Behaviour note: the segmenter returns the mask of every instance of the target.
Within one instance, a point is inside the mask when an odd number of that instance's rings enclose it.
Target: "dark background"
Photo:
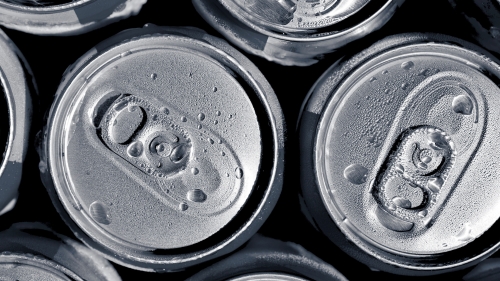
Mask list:
[[[149,0],[137,16],[122,21],[83,35],[64,37],[38,36],[2,28],[23,53],[31,66],[39,89],[39,96],[33,119],[32,136],[28,153],[18,202],[14,210],[0,217],[0,228],[5,228],[12,223],[22,221],[40,221],[46,223],[57,231],[70,237],[74,237],[56,212],[44,187],[39,179],[38,164],[39,159],[34,147],[33,135],[42,127],[42,117],[49,107],[65,69],[87,51],[99,42],[125,29],[141,27],[147,23],[168,26],[194,26],[206,30],[209,34],[221,37],[216,31],[203,21],[188,0]],[[318,77],[342,54],[342,50],[336,53],[328,55],[319,63],[308,67],[285,67],[255,56],[247,55],[258,67],[271,84],[281,104],[287,124],[287,134],[284,183],[282,194],[272,214],[260,230],[262,234],[285,241],[294,241],[335,267],[350,280],[365,280],[367,275],[377,280],[420,280],[424,279],[431,280],[459,280],[471,269],[433,277],[403,277],[381,272],[370,271],[366,266],[349,257],[313,228],[306,220],[300,210],[297,196],[299,187],[298,172],[300,168],[298,156],[297,136],[295,129],[301,105],[306,94]],[[447,34],[471,41],[471,31],[465,21],[453,11],[447,0],[407,0],[388,23],[380,30],[348,46],[349,50],[366,48],[371,43],[388,35],[407,32],[435,32]],[[159,274],[139,272],[114,264],[117,270],[124,280],[182,280],[203,268],[206,264],[177,273]]]

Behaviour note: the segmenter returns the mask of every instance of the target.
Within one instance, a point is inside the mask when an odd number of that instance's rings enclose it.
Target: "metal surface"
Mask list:
[[[25,32],[40,35],[73,35],[85,33],[111,23],[137,14],[146,0],[87,0],[69,1],[66,3],[58,5],[40,6],[25,5],[21,2],[12,3],[0,0],[0,25]]]
[[[258,281],[307,281],[307,279],[305,279],[287,274],[277,273],[255,273],[253,274],[248,274],[234,278],[229,279],[228,281],[249,281],[253,280]]]
[[[18,49],[5,33],[0,30],[0,88],[2,117],[2,141],[6,141],[0,145],[5,150],[1,152],[0,181],[0,215],[13,208],[17,199],[17,190],[22,177],[23,163],[26,155],[32,112],[30,89],[29,84],[34,82],[29,80],[31,76],[29,67]]]
[[[144,28],[126,31],[98,45],[68,69],[51,111],[44,141],[46,154],[41,156],[41,172],[47,187],[52,190],[52,182],[65,211],[83,232],[95,241],[86,241],[115,261],[114,255],[120,255],[118,262],[144,270],[175,269],[203,261],[208,254],[219,255],[245,241],[245,237],[256,231],[262,222],[253,221],[255,216],[265,217],[275,203],[281,184],[279,177],[275,179],[275,170],[279,170],[282,145],[280,129],[282,120],[271,89],[251,65],[227,44],[197,29],[185,28],[163,28],[150,25]],[[260,185],[264,188],[256,192],[256,185]],[[262,209],[262,203],[270,206]],[[259,171],[265,166],[267,171]]]
[[[193,0],[196,9],[207,22],[233,43],[250,53],[284,65],[293,65],[306,66],[316,63],[322,55],[332,52],[349,43],[365,36],[381,27],[388,21],[404,0],[375,1],[342,1],[319,3],[284,1],[253,1],[249,2],[233,1],[219,1]],[[290,8],[294,4],[293,15],[287,18],[286,22],[276,23],[281,17],[271,13],[256,11],[263,10],[281,11],[277,6]],[[267,21],[261,18],[268,17]]]
[[[41,280],[46,281],[55,280],[60,281],[65,280],[78,281],[82,280],[95,281],[119,281],[121,279],[110,263],[96,253],[79,243],[61,235],[57,234],[41,223],[18,223],[13,225],[8,229],[0,233],[0,275],[3,280]]]
[[[479,251],[471,243],[493,227],[499,216],[499,194],[495,191],[500,178],[496,171],[496,158],[490,156],[498,153],[495,133],[500,116],[497,109],[500,105],[498,82],[500,67],[496,62],[476,52],[437,41],[449,41],[475,48],[456,39],[429,35],[400,35],[378,43],[366,51],[340,66],[333,66],[324,76],[316,86],[305,110],[319,115],[313,149],[315,176],[322,199],[331,217],[343,234],[365,252],[387,263],[410,270],[427,271],[447,270],[469,265],[492,254],[498,247],[490,243],[487,250]],[[466,254],[457,250],[461,247],[468,249]],[[311,185],[303,180],[304,189]],[[326,77],[337,77],[334,83]]]

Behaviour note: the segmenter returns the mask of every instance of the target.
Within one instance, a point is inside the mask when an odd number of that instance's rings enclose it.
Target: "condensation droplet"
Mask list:
[[[207,197],[205,193],[202,190],[198,189],[192,189],[194,190],[189,190],[187,193],[187,199],[193,202],[197,202],[200,203],[205,201]]]
[[[369,82],[373,82],[377,80],[377,78],[375,77],[371,77],[369,80]]]
[[[197,127],[198,129],[202,129],[202,125],[200,124],[198,124]]]
[[[221,115],[221,111],[216,111],[216,115],[219,116]]]
[[[468,115],[472,114],[473,106],[472,100],[466,95],[461,95],[454,97],[454,98],[452,102],[452,108],[455,113],[459,114]]]
[[[237,179],[241,179],[243,176],[243,170],[241,168],[237,167],[235,170],[235,175]]]
[[[188,119],[184,116],[182,116],[181,119],[182,122],[186,122],[187,120]]]
[[[217,92],[218,88],[217,90],[217,87],[213,87],[213,92]]]
[[[179,209],[182,211],[186,211],[188,209],[188,205],[184,202],[181,202],[179,205]]]
[[[203,121],[205,118],[205,114],[204,113],[200,113],[199,115],[198,113],[198,119],[199,121]]]
[[[95,201],[90,205],[89,210],[90,216],[97,222],[102,224],[109,225],[111,222],[111,218],[110,213],[107,207],[104,203],[97,201]]]
[[[161,110],[162,112],[168,115],[169,113],[169,112],[168,108],[164,107],[162,107]]]
[[[351,165],[347,167],[344,171],[344,176],[346,179],[352,183],[357,185],[365,183],[367,178],[368,170],[368,169],[358,164],[351,164]]]
[[[193,175],[197,175],[199,172],[200,171],[196,168],[192,168],[191,171],[191,172]]]
[[[157,74],[156,73],[152,73],[150,77],[151,77],[151,79],[155,80],[157,78]]]
[[[217,122],[219,121],[215,120],[212,122],[216,125],[219,123]]]
[[[385,70],[381,73],[384,74],[388,74],[388,72],[389,71]]]
[[[186,156],[188,151],[186,145],[181,144],[173,149],[170,155],[170,160],[175,163],[179,162],[180,161]]]
[[[407,83],[403,83],[401,86],[402,89],[405,90],[409,87],[409,84]]]
[[[131,157],[139,157],[143,152],[143,143],[140,141],[134,141],[136,142],[132,142],[127,148],[127,154]]]
[[[423,218],[428,215],[426,214],[428,213],[427,210],[423,210],[419,212],[418,211],[418,216],[422,218]]]
[[[210,144],[214,144],[214,140],[210,138],[208,138],[208,141]]]
[[[225,152],[221,151],[220,155],[221,153],[221,156],[225,156]]]
[[[406,61],[408,62],[404,62],[401,64],[401,68],[406,70],[410,70],[414,65],[415,64],[411,61]]]

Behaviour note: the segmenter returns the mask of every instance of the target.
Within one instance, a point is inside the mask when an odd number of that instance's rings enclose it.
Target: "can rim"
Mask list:
[[[27,139],[31,122],[31,98],[22,63],[26,66],[26,70],[30,71],[22,55],[19,50],[3,31],[0,30],[0,82],[5,92],[5,98],[8,106],[9,126],[9,133],[6,146],[5,155],[0,167],[0,180],[2,183],[2,187],[8,194],[5,198],[0,197],[1,207],[17,197],[17,189],[21,180],[22,168],[22,164],[26,156],[28,145]]]
[[[34,34],[43,35],[56,35],[60,36],[81,34],[138,13],[147,0],[77,0],[79,1],[56,5],[39,7],[25,6],[0,1],[0,24],[12,29]]]
[[[384,19],[384,15],[402,4],[406,0],[385,0],[385,4],[380,7],[377,11],[362,21],[344,30],[339,30],[317,34],[305,33],[303,36],[299,33],[291,33],[298,36],[287,36],[287,34],[274,32],[258,25],[238,13],[234,13],[230,10],[230,14],[242,22],[248,27],[255,30],[260,33],[273,38],[295,42],[314,42],[334,39],[337,40],[345,36],[349,36],[349,34],[357,30],[361,33],[360,30],[366,25],[370,25],[379,26],[378,20],[379,21]]]
[[[98,242],[87,233],[81,231],[79,226],[72,222],[71,214],[63,214],[74,207],[64,204],[64,209],[58,208],[60,213],[78,237],[91,247],[98,250],[108,258],[125,266],[145,271],[164,270],[175,270],[199,263],[227,253],[244,243],[258,229],[275,205],[280,192],[282,183],[283,155],[283,116],[276,97],[270,86],[263,76],[251,62],[224,41],[211,36],[199,30],[191,28],[158,28],[154,26],[149,26],[142,29],[133,29],[124,31],[96,45],[100,50],[93,49],[83,56],[69,71],[65,76],[57,92],[56,98],[51,108],[48,121],[47,135],[45,141],[45,149],[47,165],[51,175],[47,175],[51,180],[47,185],[53,186],[54,190],[59,190],[57,176],[52,165],[54,154],[52,139],[57,139],[57,132],[53,130],[53,125],[60,114],[60,104],[63,95],[68,89],[79,71],[85,68],[94,60],[110,52],[116,47],[128,43],[120,40],[130,41],[146,39],[152,36],[164,36],[172,40],[179,39],[196,43],[206,49],[225,57],[226,61],[224,63],[232,65],[240,74],[245,76],[247,83],[251,83],[267,113],[267,117],[272,125],[273,143],[273,171],[263,197],[259,202],[258,208],[254,211],[248,221],[241,225],[236,232],[220,241],[216,245],[206,249],[184,254],[187,257],[179,258],[172,255],[162,258],[155,255],[155,259],[142,255],[122,257],[118,257],[113,253],[118,247],[109,245],[109,241],[104,245],[102,241]],[[58,205],[62,205],[61,195],[58,191],[54,201],[59,201]],[[194,35],[195,39],[186,36],[185,33]]]

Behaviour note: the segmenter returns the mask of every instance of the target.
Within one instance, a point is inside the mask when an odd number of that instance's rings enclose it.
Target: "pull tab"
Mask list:
[[[107,148],[141,172],[145,188],[155,196],[172,207],[184,212],[189,212],[195,210],[196,214],[213,214],[231,206],[240,193],[240,189],[243,185],[243,173],[241,166],[232,149],[222,138],[208,128],[204,128],[196,121],[173,107],[157,107],[145,100],[133,95],[113,92],[98,102],[93,111],[92,115],[98,137]],[[151,178],[157,183],[152,185]]]
[[[369,188],[377,204],[375,215],[379,223],[388,229],[399,232],[406,232],[415,228],[430,227],[444,207],[460,178],[467,168],[480,144],[486,121],[486,111],[483,96],[479,93],[473,93],[467,85],[473,85],[465,75],[454,72],[443,72],[425,80],[410,93],[403,103],[395,118],[374,169],[367,181],[370,182]],[[439,116],[434,112],[440,112]]]

